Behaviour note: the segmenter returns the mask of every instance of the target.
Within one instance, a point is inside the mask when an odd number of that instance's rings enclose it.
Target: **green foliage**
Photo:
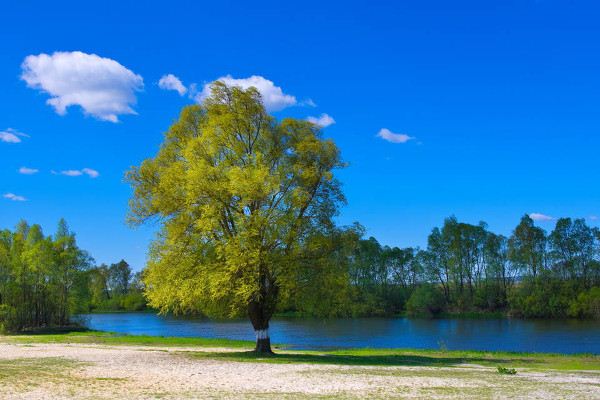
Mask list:
[[[454,217],[447,218],[441,228],[434,228],[429,236],[427,250],[381,246],[375,238],[359,240],[348,262],[349,289],[342,291],[351,303],[344,309],[348,316],[363,316],[396,315],[405,311],[410,315],[431,315],[441,310],[450,315],[502,315],[508,313],[513,316],[529,318],[599,318],[597,294],[600,287],[600,230],[586,226],[585,220],[564,218],[558,219],[554,230],[548,236],[528,216],[524,216],[509,238],[490,232],[484,222],[474,225],[460,222]]]
[[[528,215],[524,215],[519,224],[515,229],[509,241],[509,257],[514,266],[522,273],[536,278],[544,267],[546,260],[546,251],[547,241],[546,234],[543,229],[534,226],[534,222]]]
[[[141,311],[147,308],[146,299],[143,292],[145,287],[142,282],[140,273],[133,274],[130,267],[125,260],[119,262],[108,266],[103,264],[90,269],[87,274],[88,286],[88,291],[90,299],[88,311],[102,312],[103,311]]]
[[[124,310],[133,311],[143,311],[146,307],[146,300],[144,296],[141,292],[132,291],[124,295],[122,302],[122,306]]]
[[[570,317],[600,319],[600,287],[595,287],[583,292],[579,293],[576,298],[571,301],[568,312]]]
[[[512,375],[516,375],[517,373],[516,369],[512,368],[508,368],[500,366],[499,367],[498,365],[497,370],[499,374]]]
[[[85,274],[91,260],[85,251],[78,248],[74,234],[69,231],[65,221],[61,219],[55,236],[44,236],[39,225],[29,226],[24,220],[18,224],[14,232],[6,230],[0,232],[0,329],[7,331],[16,331],[51,326],[65,326],[70,324],[70,316],[74,313],[80,311],[85,304],[87,294]]]
[[[351,309],[351,315],[395,315],[400,313],[404,310],[406,301],[415,288],[423,279],[423,270],[420,258],[421,253],[418,249],[381,246],[375,238],[371,237],[365,240],[359,240],[349,264],[350,291],[352,304]]]
[[[162,229],[158,240],[152,245],[149,262],[144,277],[149,304],[163,312],[186,312],[225,317],[249,315],[256,329],[264,329],[276,308],[285,301],[296,307],[305,307],[318,314],[334,312],[344,302],[331,298],[325,302],[327,310],[315,301],[306,301],[307,294],[317,299],[322,287],[328,296],[338,291],[343,296],[344,273],[336,263],[338,248],[330,255],[322,249],[331,249],[330,241],[345,234],[332,223],[338,206],[344,199],[332,171],[343,166],[338,149],[332,141],[323,139],[317,126],[305,121],[287,118],[279,122],[265,112],[259,92],[254,88],[228,87],[218,82],[212,86],[212,93],[202,104],[184,108],[178,121],[171,126],[157,155],[128,172],[127,178],[134,189],[130,219],[135,225],[153,218],[161,221]]]
[[[16,308],[7,304],[0,304],[0,334],[12,332],[16,330],[18,326],[16,315]]]
[[[438,288],[431,285],[420,285],[413,293],[409,299],[406,306],[409,315],[418,316],[433,316],[442,312],[444,308],[445,304],[443,295]]]

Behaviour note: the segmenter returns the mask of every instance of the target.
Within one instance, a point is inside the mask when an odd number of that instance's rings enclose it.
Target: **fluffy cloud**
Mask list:
[[[11,193],[7,193],[2,196],[5,198],[14,201],[18,201],[20,202],[28,200],[25,197],[21,196]]]
[[[181,97],[187,92],[187,89],[179,78],[172,74],[168,74],[161,77],[158,83],[159,87],[164,90],[173,90],[178,92]]]
[[[327,114],[324,113],[317,117],[310,116],[306,118],[308,121],[323,128],[331,125],[335,123],[335,121],[332,117]]]
[[[56,52],[51,55],[46,54],[32,55],[27,56],[22,64],[22,73],[21,77],[29,87],[40,90],[49,94],[51,98],[47,100],[47,104],[51,105],[59,115],[64,115],[70,106],[77,105],[81,107],[85,113],[93,116],[98,119],[113,122],[118,122],[118,115],[136,114],[132,107],[137,101],[135,93],[143,88],[143,81],[141,77],[114,60],[96,55],[76,51],[74,52]]]
[[[37,169],[25,167],[22,167],[17,171],[21,174],[30,175],[35,174],[39,172],[39,170]]]
[[[10,143],[20,143],[21,141],[20,137],[27,137],[29,136],[16,130],[11,128],[9,128],[3,131],[0,131],[0,140],[1,142]]]
[[[532,220],[539,221],[550,221],[555,219],[554,217],[550,216],[540,213],[530,213],[529,216]]]
[[[217,79],[217,80],[229,86],[236,86],[245,89],[250,87],[254,87],[260,92],[265,108],[269,111],[278,111],[290,106],[296,105],[297,101],[295,97],[284,93],[280,87],[275,86],[273,82],[261,76],[252,76],[248,78],[240,79],[233,78],[231,75],[228,75]],[[195,95],[195,100],[200,103],[210,95],[212,82],[204,85],[203,90]]]
[[[53,171],[51,172],[54,174],[58,174],[72,177],[76,177],[84,175],[84,174],[89,176],[91,178],[96,178],[100,175],[99,172],[93,169],[88,168],[84,168],[80,170],[64,170],[59,172]]]
[[[391,132],[388,128],[383,128],[378,132],[377,136],[389,142],[396,143],[405,143],[411,140],[415,139],[415,138],[405,134],[400,134]]]

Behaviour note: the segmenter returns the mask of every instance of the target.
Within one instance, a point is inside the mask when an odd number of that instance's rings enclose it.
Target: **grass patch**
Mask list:
[[[75,367],[83,365],[82,363],[67,359],[58,357],[49,357],[47,358],[21,358],[5,360],[0,360],[0,382],[12,381],[24,383],[35,377],[35,379],[42,379],[46,380],[63,377]]]
[[[92,331],[84,332],[73,332],[58,334],[45,334],[23,335],[0,336],[1,341],[23,344],[40,343],[79,343],[90,344],[123,345],[158,346],[212,347],[243,348],[252,348],[255,342],[226,339],[212,338],[165,337],[159,336],[133,335],[118,334],[110,332]]]

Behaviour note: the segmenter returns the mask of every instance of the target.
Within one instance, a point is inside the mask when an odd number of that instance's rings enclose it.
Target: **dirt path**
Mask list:
[[[521,371],[515,376],[499,375],[494,369],[475,366],[465,366],[449,368],[417,367],[362,367],[352,366],[240,362],[191,357],[191,352],[199,349],[119,346],[48,344],[21,345],[13,344],[0,344],[0,399],[114,399],[251,398],[421,398],[478,398],[513,398],[546,399],[551,398],[600,399],[600,373],[584,372],[570,373]]]

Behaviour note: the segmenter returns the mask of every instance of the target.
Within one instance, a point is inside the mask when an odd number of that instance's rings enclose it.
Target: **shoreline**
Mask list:
[[[56,332],[24,333],[5,335],[0,334],[0,344],[5,343],[18,345],[37,344],[85,344],[121,346],[197,347],[201,348],[219,348],[252,350],[255,345],[255,341],[218,338],[135,335],[85,329],[66,332],[60,331]],[[600,371],[600,354],[581,352],[583,353],[529,352],[489,350],[461,350],[410,348],[380,348],[362,347],[352,348],[341,347],[333,349],[298,349],[286,344],[272,343],[274,350],[285,353],[332,355],[341,354],[359,354],[367,356],[371,354],[385,355],[406,354],[438,355],[464,357],[486,356],[509,357],[528,357],[534,360],[546,357],[570,359],[591,359],[595,362],[591,367]]]
[[[0,343],[11,342],[16,344],[39,343],[100,344],[112,345],[169,346],[182,346],[248,348],[254,348],[255,341],[224,338],[218,338],[191,336],[167,336],[136,334],[96,330],[80,326],[65,328],[54,328],[8,334],[0,334]],[[272,342],[272,348],[278,350],[300,352],[317,352],[321,353],[369,351],[380,352],[414,352],[438,354],[487,354],[517,356],[583,357],[597,357],[600,365],[600,353],[588,352],[565,353],[555,352],[520,351],[506,350],[472,349],[423,348],[415,347],[357,347],[331,346],[316,348],[305,348],[295,345]]]

